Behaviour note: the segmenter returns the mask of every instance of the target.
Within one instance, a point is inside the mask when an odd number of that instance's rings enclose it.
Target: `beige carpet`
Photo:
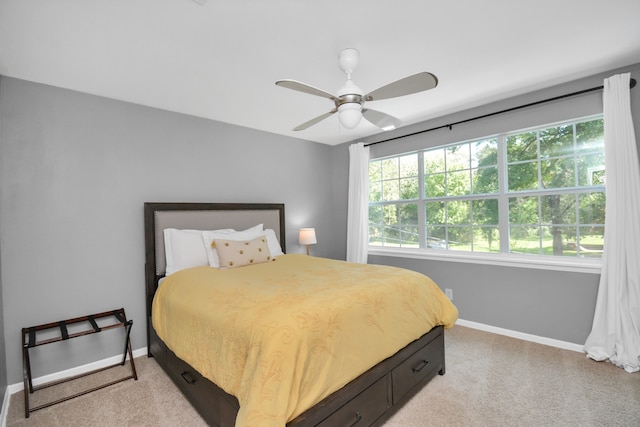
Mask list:
[[[630,374],[606,362],[600,363],[589,360],[582,354],[457,326],[446,334],[447,372],[445,376],[437,376],[417,395],[386,423],[384,427],[475,426],[640,426],[640,373]],[[11,395],[6,426],[56,427],[93,426],[207,426],[186,401],[152,358],[140,357],[135,360],[139,381],[129,380],[93,393],[32,413],[29,419],[24,418],[23,392]],[[67,391],[58,389],[35,392],[31,405],[36,406],[36,399],[48,401],[50,393],[57,395]],[[119,369],[104,373],[112,378],[121,373]]]

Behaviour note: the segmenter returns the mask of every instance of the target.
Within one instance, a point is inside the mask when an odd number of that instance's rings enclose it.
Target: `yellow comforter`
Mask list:
[[[457,319],[458,311],[430,278],[418,273],[393,267],[356,264],[296,254],[282,255],[273,262],[225,270],[201,267],[181,271],[168,276],[159,287],[153,303],[153,326],[162,340],[181,358],[228,393],[237,397],[240,405],[236,426],[282,426],[380,361],[390,356],[437,325],[452,326]]]

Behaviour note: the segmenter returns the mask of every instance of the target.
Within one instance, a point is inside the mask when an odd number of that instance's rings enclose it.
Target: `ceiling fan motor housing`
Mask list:
[[[349,78],[344,84],[337,92],[339,100],[335,101],[336,107],[338,107],[343,104],[349,103],[353,103],[362,104],[363,100],[363,91]]]
[[[334,100],[339,116],[340,123],[345,127],[349,129],[355,128],[360,122],[362,117],[363,91],[356,85],[352,82],[350,73],[347,72],[348,79],[342,87],[337,92],[338,99]]]

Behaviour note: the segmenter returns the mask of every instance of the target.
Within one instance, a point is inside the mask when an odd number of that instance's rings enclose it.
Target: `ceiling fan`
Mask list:
[[[382,112],[364,107],[366,102],[393,98],[411,94],[435,88],[438,83],[437,77],[431,73],[423,72],[395,81],[366,94],[352,81],[352,74],[358,63],[359,53],[357,49],[349,48],[341,51],[338,55],[340,68],[346,73],[347,80],[335,95],[298,81],[286,79],[277,81],[275,85],[330,99],[334,104],[334,108],[328,112],[312,119],[294,128],[293,131],[300,131],[310,127],[338,112],[340,124],[349,129],[353,129],[358,125],[363,117],[376,126],[384,130],[390,130],[399,127],[402,122],[397,118]]]

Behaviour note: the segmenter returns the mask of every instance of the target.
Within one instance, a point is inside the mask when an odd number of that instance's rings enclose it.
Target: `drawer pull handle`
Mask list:
[[[356,412],[356,421],[352,423],[349,427],[353,427],[354,426],[363,419],[360,413],[358,412]]]
[[[425,360],[422,360],[419,364],[415,366],[412,370],[415,373],[420,372],[423,368],[427,366],[429,362]]]
[[[189,384],[194,384],[196,380],[195,380],[189,372],[185,371],[180,374],[183,379]]]

